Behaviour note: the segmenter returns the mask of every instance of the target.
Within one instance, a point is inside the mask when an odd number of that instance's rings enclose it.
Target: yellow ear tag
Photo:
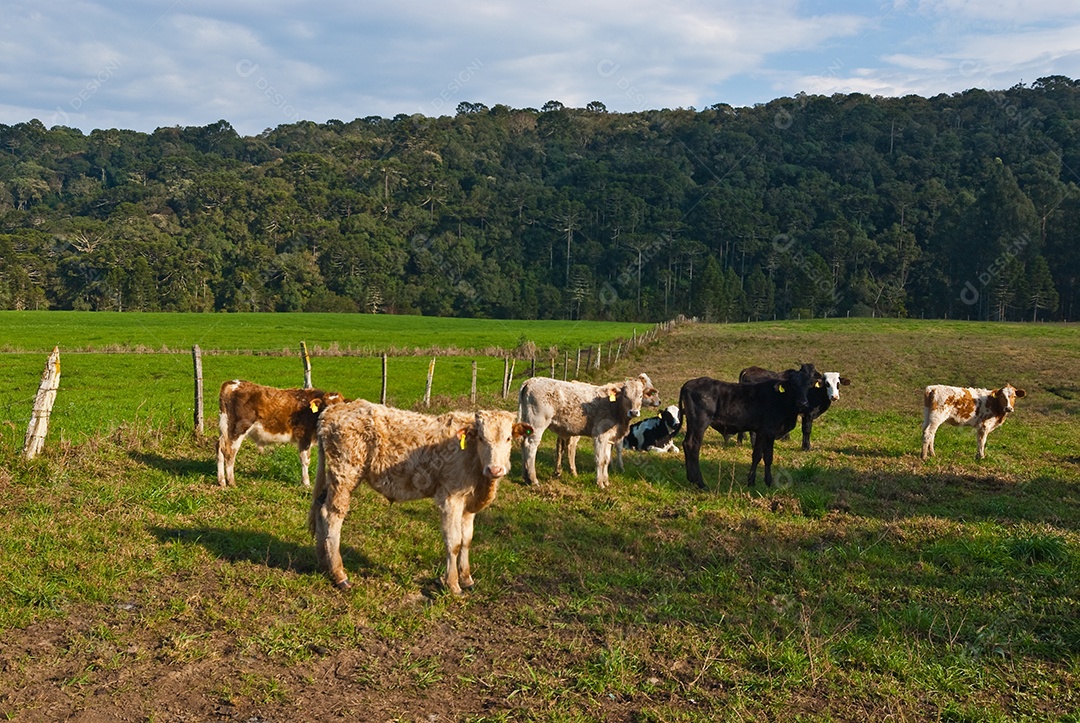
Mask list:
[[[313,413],[318,413],[319,409],[319,402],[316,398],[310,402],[310,408]]]
[[[785,393],[785,389],[783,385],[779,385],[778,387],[778,391],[781,393]]]
[[[466,432],[462,430],[459,434],[459,445],[461,450],[466,450]]]
[[[609,392],[608,398],[610,402],[614,403],[616,400],[616,396],[615,392]]]

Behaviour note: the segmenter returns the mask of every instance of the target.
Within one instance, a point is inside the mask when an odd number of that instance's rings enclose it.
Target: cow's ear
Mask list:
[[[1021,398],[1026,396],[1026,394],[1025,390],[1021,389],[1016,389],[1015,391],[1015,395],[1017,398]]]
[[[316,398],[317,399],[312,399],[309,406],[312,413],[318,413],[320,408],[320,400]]]
[[[514,437],[519,439],[531,436],[534,432],[534,428],[528,424],[520,422],[516,422],[513,427],[513,431],[512,433]]]
[[[774,388],[781,394],[785,393],[786,389],[782,381],[776,381],[774,384]]]
[[[609,385],[607,388],[608,398],[609,402],[615,402],[618,394],[620,390],[618,386],[614,385]]]
[[[851,381],[849,378],[841,377],[840,377],[839,381],[841,386],[847,386],[851,385]]]
[[[474,425],[469,425],[458,430],[456,437],[457,437],[460,449],[464,450],[466,448],[467,440],[476,437],[476,429]]]

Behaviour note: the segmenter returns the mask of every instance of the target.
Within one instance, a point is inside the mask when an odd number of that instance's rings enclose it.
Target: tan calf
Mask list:
[[[504,411],[450,412],[436,417],[358,400],[328,408],[318,423],[319,454],[316,481],[309,516],[309,528],[315,539],[318,562],[339,589],[351,588],[340,554],[341,531],[354,489],[363,481],[392,502],[432,498],[440,511],[440,522],[446,550],[445,586],[455,595],[474,585],[469,559],[475,514],[494,501],[500,479],[509,473],[513,441],[531,433],[531,427],[515,422],[514,414]]]
[[[626,435],[633,420],[640,416],[642,403],[658,403],[658,394],[647,374],[641,374],[637,378],[609,384],[597,385],[580,382],[569,382],[541,377],[530,378],[523,383],[519,393],[519,417],[536,431],[525,439],[522,450],[525,479],[528,484],[537,484],[535,460],[543,431],[550,428],[556,435],[557,474],[561,472],[561,452],[566,450],[572,474],[576,474],[574,451],[577,436],[593,437],[598,487],[608,487],[608,471],[613,447]]]

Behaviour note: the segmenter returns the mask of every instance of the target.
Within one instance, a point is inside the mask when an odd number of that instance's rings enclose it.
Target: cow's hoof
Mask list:
[[[353,586],[351,582],[347,578],[335,583],[335,587],[340,590],[346,592],[351,590]]]

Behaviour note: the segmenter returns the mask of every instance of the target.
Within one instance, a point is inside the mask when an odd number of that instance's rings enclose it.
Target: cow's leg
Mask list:
[[[463,513],[461,520],[462,542],[458,565],[460,586],[464,590],[471,589],[475,584],[471,574],[471,570],[469,558],[469,554],[473,535],[475,514],[466,510]]]
[[[218,482],[220,486],[235,485],[234,467],[239,448],[244,438],[243,434],[234,439],[228,434],[223,434],[218,440]]]
[[[613,443],[614,449],[615,450],[616,466],[620,472],[624,472],[623,451],[622,439]]]
[[[465,512],[465,502],[463,497],[459,495],[450,495],[436,500],[441,514],[441,525],[446,551],[446,572],[444,578],[444,584],[453,595],[461,595],[462,591],[459,581],[458,559],[463,550],[463,516]]]
[[[804,413],[802,416],[802,447],[803,451],[810,451],[811,447],[811,436],[813,421],[813,416],[809,413]]]
[[[535,427],[533,433],[524,437],[522,444],[522,455],[524,474],[524,480],[526,484],[533,485],[538,484],[536,470],[536,457],[538,448],[545,428]]]
[[[765,483],[767,487],[772,487],[773,481],[772,468],[775,438],[767,435],[760,435],[763,439],[762,458],[764,462],[764,473]]]
[[[928,418],[924,420],[923,431],[922,449],[921,454],[922,459],[935,456],[935,452],[934,445],[936,432],[942,422],[940,420]]]
[[[992,422],[981,422],[976,427],[976,438],[977,442],[976,461],[985,458],[985,446],[987,437],[989,433],[993,428]]]
[[[561,479],[562,471],[563,457],[567,450],[568,439],[557,435],[555,445],[555,455],[556,459],[555,464],[555,476]]]
[[[310,475],[309,471],[310,461],[311,441],[307,441],[301,440],[298,444],[298,450],[301,469],[301,477],[304,488],[310,488]]]
[[[314,512],[313,516],[317,558],[320,565],[338,588],[345,590],[351,588],[340,554],[340,542],[342,525],[350,504],[350,493],[338,487],[331,473],[326,478],[327,485],[322,478],[316,480],[316,490],[323,490],[319,496],[313,500]],[[320,478],[327,474],[321,464],[317,473]]]
[[[748,486],[754,486],[756,482],[756,469],[763,456],[763,452],[767,436],[760,433],[752,434],[753,443],[752,461],[747,480]],[[769,479],[767,470],[767,485]]]
[[[692,426],[688,423],[684,438],[684,445],[685,467],[688,481],[702,489],[706,489],[700,467],[700,452],[704,430]]]
[[[575,436],[570,436],[567,441],[567,462],[571,477],[576,477],[578,473],[576,467],[576,454],[579,437]]]
[[[597,485],[601,488],[607,488],[609,484],[608,471],[611,459],[611,440],[605,435],[594,437],[594,449],[596,464]]]

